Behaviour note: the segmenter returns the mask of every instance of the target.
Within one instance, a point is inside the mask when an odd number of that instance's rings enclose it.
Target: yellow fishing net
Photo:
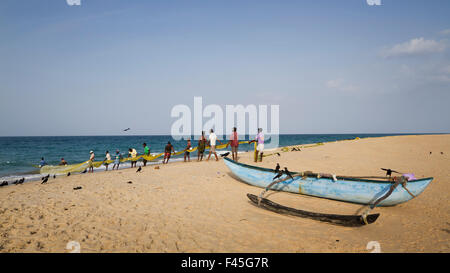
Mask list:
[[[62,166],[55,166],[49,165],[43,166],[40,170],[40,174],[62,174],[82,172],[89,167],[90,163],[88,160],[82,163]],[[138,161],[140,159],[144,159],[148,161],[152,161],[164,155],[164,153],[160,153],[155,155],[141,155],[134,157],[129,157],[121,159],[120,162],[134,161]],[[114,163],[114,160],[108,160],[106,161],[100,161],[92,162],[92,166],[95,168],[99,168],[101,165]],[[228,144],[216,145],[216,149],[223,149],[227,148]],[[171,155],[179,155],[183,154],[187,150],[183,150],[176,152],[172,153]],[[191,152],[195,152],[198,147],[194,147],[187,151]],[[250,141],[243,141],[238,144],[248,144]],[[206,149],[210,149],[209,145]]]
[[[82,163],[69,165],[61,166],[54,166],[48,165],[44,166],[40,169],[40,173],[43,174],[65,174],[71,172],[81,172],[85,170],[88,166],[89,165],[89,161],[87,161]]]

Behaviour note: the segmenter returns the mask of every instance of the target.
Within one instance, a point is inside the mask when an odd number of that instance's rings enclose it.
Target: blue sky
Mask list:
[[[0,136],[27,135],[121,135],[120,129],[132,127],[131,134],[168,134],[175,119],[170,117],[171,108],[179,103],[193,106],[193,96],[203,96],[203,104],[280,104],[280,133],[434,133],[450,132],[450,1],[381,0],[382,6],[368,6],[366,0],[326,1],[233,1],[169,1],[81,0],[81,6],[68,6],[65,0],[1,0],[0,8]]]

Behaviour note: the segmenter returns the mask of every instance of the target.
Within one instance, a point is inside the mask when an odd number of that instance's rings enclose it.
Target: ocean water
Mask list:
[[[89,159],[89,151],[94,150],[96,157],[96,161],[104,159],[105,151],[109,150],[113,157],[117,148],[122,154],[127,155],[128,148],[135,148],[139,154],[143,154],[143,148],[142,144],[145,142],[149,145],[152,154],[162,152],[168,141],[171,141],[176,151],[183,150],[186,146],[186,141],[175,141],[170,135],[154,135],[152,136],[65,136],[43,137],[0,137],[0,184],[2,180],[11,181],[23,177],[28,181],[39,177],[39,170],[32,165],[38,165],[42,156],[49,165],[57,165],[62,157],[70,164],[80,163]],[[388,136],[401,134],[288,134],[290,135],[279,135],[279,146],[307,144],[321,142],[326,142],[347,139]],[[247,144],[240,145],[239,151],[243,152],[254,149]],[[197,152],[191,153],[191,160],[197,157]],[[171,158],[171,161],[178,160],[182,160],[183,155],[176,158]],[[192,146],[197,146],[197,141],[193,140]],[[123,169],[130,165],[128,164],[122,164]],[[224,149],[217,152],[221,153],[228,150]],[[160,162],[162,158],[159,158],[156,163]]]

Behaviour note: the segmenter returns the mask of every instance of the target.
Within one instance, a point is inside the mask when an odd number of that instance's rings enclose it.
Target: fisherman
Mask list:
[[[45,162],[44,157],[42,157],[40,162],[39,165],[40,168],[46,165],[47,165],[46,160]]]
[[[68,164],[63,157],[62,159],[61,157],[61,160],[59,164],[59,166],[64,166],[68,165]]]
[[[136,149],[132,148],[129,148],[129,153],[128,157],[132,156],[131,157],[131,168],[136,167],[137,161],[136,156],[137,158],[137,153]]]
[[[111,161],[111,157],[109,151],[106,151],[105,155],[105,159],[103,161],[106,168],[105,171],[108,171],[109,162]]]
[[[257,141],[257,156],[256,160],[258,157],[258,153],[260,157],[260,160],[258,161],[262,162],[264,147],[264,134],[262,132],[262,128],[258,128],[258,133],[256,137],[255,141]]]
[[[172,152],[174,152],[174,148],[170,141],[169,141],[167,145],[165,146],[165,150],[163,164],[167,164],[170,158]]]
[[[198,142],[198,150],[197,148],[198,157],[197,161],[202,161],[205,149],[206,143],[205,133],[206,132],[202,131],[202,134]]]
[[[216,147],[216,141],[218,141],[221,145],[222,143],[217,138],[216,134],[215,134],[213,129],[210,129],[209,142],[210,146],[209,153],[208,157],[206,161],[208,161],[209,160],[212,153],[214,153],[215,157],[216,157],[216,161],[218,161],[218,158],[215,147]]]
[[[112,169],[113,171],[116,167],[116,170],[118,170],[120,163],[121,158],[122,160],[122,155],[121,155],[119,150],[116,150],[116,154],[114,164]]]
[[[150,154],[150,149],[145,142],[144,144],[143,142],[144,152],[144,156],[149,156]],[[143,156],[143,166],[146,166],[147,161]]]
[[[93,173],[93,164],[95,157],[95,155],[93,151],[91,149],[90,153],[90,157],[88,162],[88,166],[89,170],[88,172]]]
[[[192,150],[191,141],[189,138],[187,141],[187,144],[184,155],[184,162],[186,162],[186,157],[188,158],[188,162],[190,162],[190,150]]]
[[[237,128],[235,127],[233,127],[233,131],[230,137],[230,139],[228,145],[232,147],[231,148],[232,156],[233,160],[238,161],[237,154],[239,143],[238,139]]]

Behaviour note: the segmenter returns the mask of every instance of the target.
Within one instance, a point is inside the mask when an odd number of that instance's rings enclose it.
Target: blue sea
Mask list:
[[[176,151],[183,150],[186,146],[186,141],[175,141],[170,135],[154,135],[152,136],[60,136],[38,137],[0,137],[0,181],[12,181],[21,177],[25,177],[27,181],[39,178],[39,169],[33,166],[39,164],[41,157],[44,157],[46,162],[50,165],[57,165],[62,157],[70,164],[74,164],[83,162],[89,159],[89,151],[92,150],[96,153],[96,160],[103,160],[106,151],[109,150],[112,157],[117,149],[126,156],[129,147],[134,148],[142,155],[143,149],[142,143],[146,142],[150,147],[152,155],[153,154],[162,152],[168,141],[171,141]],[[401,134],[288,134],[279,136],[279,146],[295,145],[334,141],[338,140],[371,137],[391,136]],[[243,152],[254,149],[247,144],[241,145],[239,150]],[[170,161],[177,161],[182,160],[182,155],[172,159]],[[197,156],[196,152],[191,154],[191,160]],[[193,140],[192,146],[197,146],[197,141]],[[128,164],[122,164],[122,168],[128,167]],[[156,163],[162,162],[160,157]],[[220,153],[227,150],[219,150]]]

